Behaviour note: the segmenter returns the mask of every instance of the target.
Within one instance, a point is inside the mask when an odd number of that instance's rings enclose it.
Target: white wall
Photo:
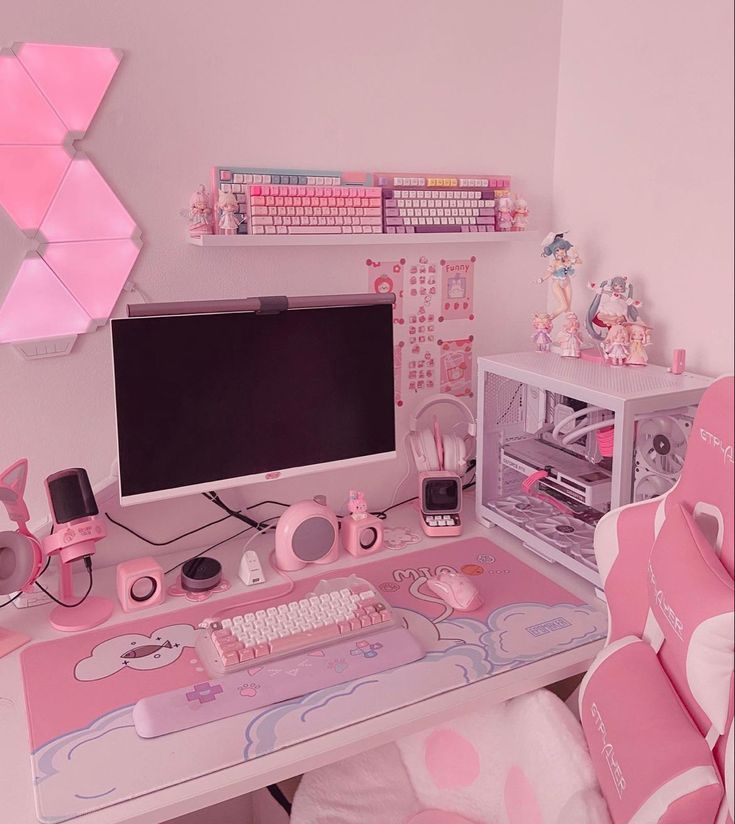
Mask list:
[[[446,3],[441,0],[379,0],[366,4],[350,0],[279,1],[225,0],[212,4],[182,0],[64,0],[0,0],[3,42],[32,41],[116,46],[126,55],[85,141],[85,148],[143,229],[145,244],[133,277],[154,300],[217,298],[263,294],[299,294],[365,290],[365,257],[378,257],[376,247],[279,249],[200,249],[185,243],[186,222],[178,215],[198,183],[207,181],[214,163],[345,169],[508,171],[532,208],[532,226],[546,231],[550,209],[561,3],[536,0],[522,4],[482,0]],[[107,329],[80,338],[69,357],[23,362],[10,347],[0,347],[0,467],[25,454],[30,458],[29,502],[34,520],[46,516],[42,478],[65,466],[85,465],[94,481],[107,475],[115,454],[109,336]],[[528,346],[528,317],[539,292],[531,284],[539,263],[536,243],[494,244],[431,248],[426,254],[477,256],[477,353],[508,351]],[[373,506],[385,505],[406,464],[270,484],[266,491],[245,489],[246,500],[277,496],[289,501],[324,489],[336,505],[345,499],[349,484],[365,488]],[[201,498],[185,508],[178,503],[127,510],[124,517],[158,535],[172,535],[218,513]],[[6,291],[24,252],[24,240],[4,212],[0,217],[0,296]],[[140,554],[138,545],[109,543],[98,559]],[[382,257],[420,254],[419,248],[380,247]]]
[[[649,353],[654,362],[669,364],[673,347],[687,348],[687,368],[713,376],[733,369],[733,0],[692,3],[685,0],[616,0],[564,0],[554,174],[554,226],[569,230],[571,239],[580,247],[585,263],[576,279],[574,306],[581,318],[593,296],[584,284],[617,274],[629,274],[643,303],[640,314],[654,329],[654,344]]]

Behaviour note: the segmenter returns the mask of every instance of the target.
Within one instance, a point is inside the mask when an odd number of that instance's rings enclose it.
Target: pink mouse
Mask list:
[[[427,587],[438,596],[449,606],[458,611],[465,612],[472,611],[482,606],[483,600],[475,584],[465,574],[450,572],[445,572],[427,580]]]

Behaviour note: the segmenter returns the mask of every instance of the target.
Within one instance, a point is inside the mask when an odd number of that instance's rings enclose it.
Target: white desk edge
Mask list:
[[[354,755],[460,714],[475,704],[496,703],[585,671],[604,641],[598,641],[439,695],[249,761],[202,776],[69,820],[73,824],[156,824],[213,805],[303,772],[304,763],[311,769]],[[0,765],[3,820],[17,824],[35,824],[36,820],[22,678],[18,650],[0,661],[0,721],[3,731]],[[474,521],[474,501],[468,496],[463,509],[465,533],[452,541],[484,536],[586,601],[605,605],[596,599],[593,586],[557,564],[550,564],[522,547],[519,541],[499,528],[487,529]],[[2,625],[31,634],[34,642],[60,637],[47,624],[48,605],[22,610],[8,608],[1,613]],[[223,563],[224,572],[233,584],[233,589],[212,599],[214,612],[218,600],[241,591],[245,597],[261,587],[246,591],[235,575],[243,539],[236,539],[212,553]],[[114,597],[114,566],[97,571],[94,592]],[[421,535],[416,511],[409,505],[394,511],[386,524],[409,524]],[[268,571],[267,559],[273,539],[265,536],[253,543]],[[170,599],[157,610],[162,614],[186,607],[180,599]],[[437,544],[435,539],[425,539],[422,543],[396,553],[396,557]],[[348,568],[356,562],[345,553],[331,569]],[[139,616],[125,616],[118,608],[110,622],[121,623]],[[307,568],[304,572],[292,574],[294,578],[314,576],[316,570]],[[161,562],[182,560],[190,554],[166,556]]]

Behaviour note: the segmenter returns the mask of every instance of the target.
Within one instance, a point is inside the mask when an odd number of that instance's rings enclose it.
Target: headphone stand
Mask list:
[[[76,632],[94,627],[106,621],[112,614],[114,607],[112,600],[102,597],[89,595],[78,606],[72,607],[56,606],[50,613],[49,620],[52,627],[63,632]],[[59,599],[65,603],[72,603],[79,598],[74,593],[71,563],[65,563],[59,559],[60,571]]]

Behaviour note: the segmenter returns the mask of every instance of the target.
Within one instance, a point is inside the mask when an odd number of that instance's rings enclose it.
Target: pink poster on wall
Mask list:
[[[447,341],[439,341],[440,351],[440,391],[460,397],[472,397],[472,349],[473,335],[466,338]]]
[[[439,315],[439,321],[458,319],[474,320],[473,307],[474,275],[474,266],[476,259],[473,255],[471,258],[463,260],[440,261],[442,269],[442,281],[441,304]]]
[[[394,323],[403,324],[405,320],[403,302],[404,295],[403,278],[405,259],[401,259],[397,261],[374,261],[367,258],[366,263],[368,270],[368,290],[380,294],[387,294],[393,292],[396,296],[396,302],[394,306]]]

